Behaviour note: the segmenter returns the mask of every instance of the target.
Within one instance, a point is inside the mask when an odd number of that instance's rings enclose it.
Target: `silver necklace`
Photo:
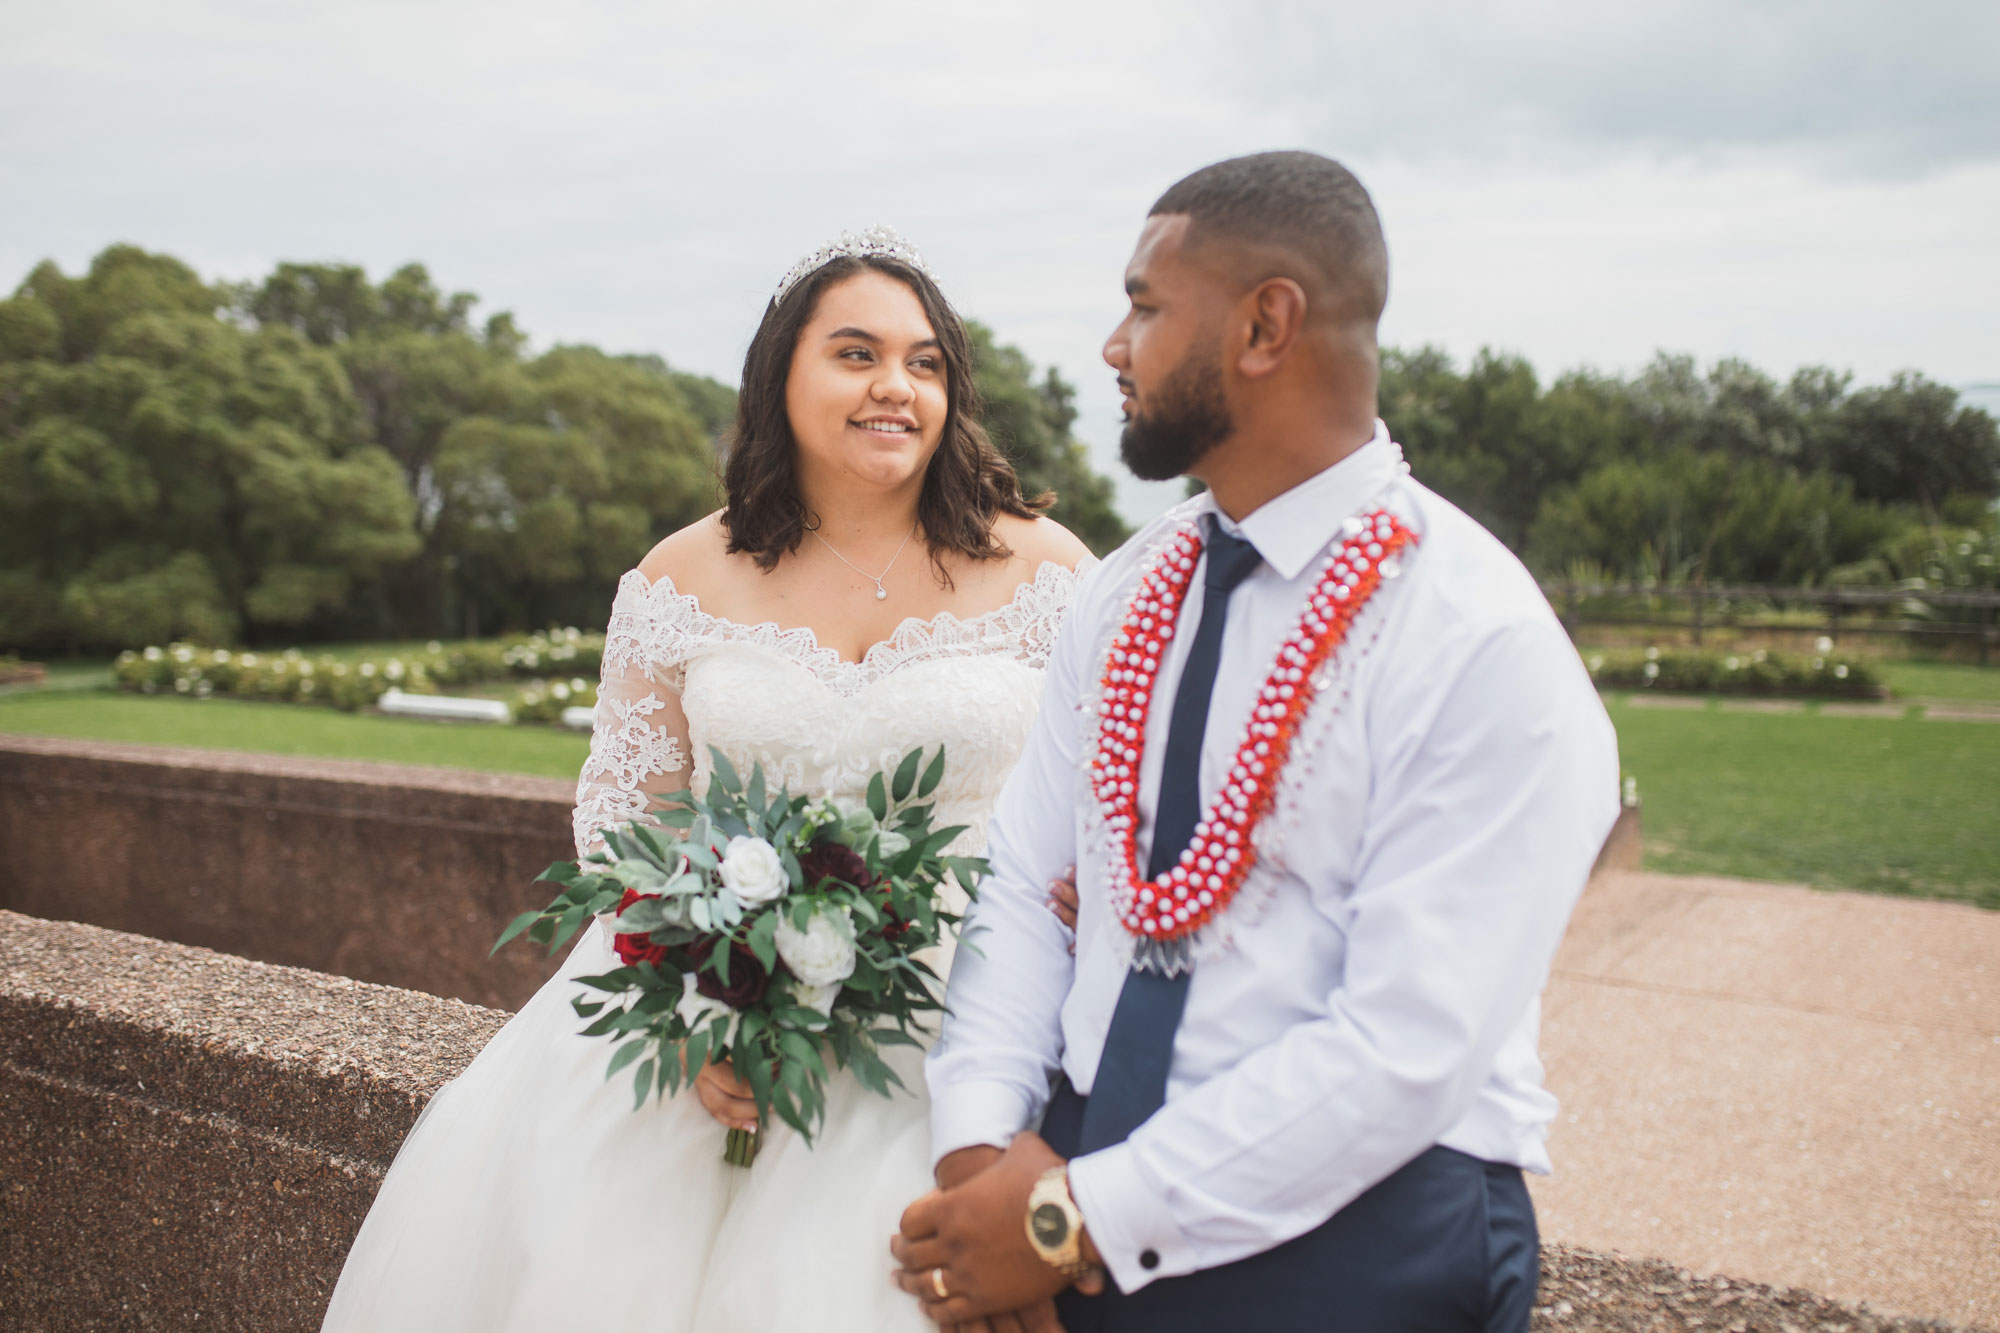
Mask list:
[[[843,555],[814,528],[808,529],[836,558],[875,584],[875,596],[877,600],[886,600],[888,596],[883,582],[916,531],[916,524],[915,524],[880,575],[870,575]]]

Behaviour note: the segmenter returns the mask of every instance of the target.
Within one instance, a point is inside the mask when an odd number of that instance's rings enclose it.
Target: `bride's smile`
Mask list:
[[[905,284],[878,272],[865,270],[827,289],[800,335],[786,387],[787,407],[796,441],[803,490],[809,495],[843,491],[853,486],[898,491],[918,486],[941,439],[950,403],[945,361],[936,333],[915,293]]]

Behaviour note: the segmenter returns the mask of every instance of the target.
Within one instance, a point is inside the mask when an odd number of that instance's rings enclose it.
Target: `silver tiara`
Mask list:
[[[915,247],[892,228],[885,225],[876,225],[859,232],[843,231],[835,241],[808,254],[790,269],[780,281],[772,298],[774,305],[781,303],[787,294],[798,282],[825,265],[839,258],[875,256],[897,260],[937,281]]]

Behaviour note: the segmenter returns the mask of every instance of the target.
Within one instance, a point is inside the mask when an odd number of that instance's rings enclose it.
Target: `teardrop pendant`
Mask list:
[[[888,595],[885,589],[878,584],[875,595],[877,600],[886,600]]]

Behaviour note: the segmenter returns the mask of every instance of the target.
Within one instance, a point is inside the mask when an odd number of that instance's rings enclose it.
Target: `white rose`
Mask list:
[[[682,973],[683,995],[676,1008],[677,1015],[688,1024],[690,1031],[704,1031],[717,1015],[731,1016],[731,1029],[733,1033],[735,1011],[723,1001],[697,992],[695,973]]]
[[[793,999],[799,1006],[814,1010],[824,1016],[830,1016],[830,1011],[842,988],[842,983],[837,981],[821,985],[811,985],[795,980],[792,990]]]
[[[843,981],[854,971],[855,955],[852,921],[846,909],[816,911],[803,931],[793,928],[786,914],[780,913],[776,931],[776,947],[781,958],[799,980],[809,986],[827,986]]]
[[[725,886],[748,908],[773,901],[783,895],[789,886],[789,880],[777,850],[765,839],[739,835],[730,840],[720,865],[720,876]]]

